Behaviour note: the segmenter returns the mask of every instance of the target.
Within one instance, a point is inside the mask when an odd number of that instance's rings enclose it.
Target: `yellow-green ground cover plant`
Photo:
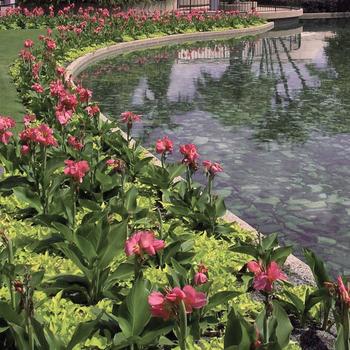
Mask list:
[[[263,23],[256,15],[239,16],[233,13],[206,14],[201,12],[153,14],[111,11],[107,9],[74,9],[70,6],[57,12],[52,7],[47,15],[43,9],[16,9],[0,20],[0,28],[36,26],[49,26],[46,35],[41,35],[38,45],[27,39],[12,70],[19,93],[28,112],[23,119],[23,127],[17,135],[14,131],[15,121],[9,116],[0,116],[0,159],[1,165],[0,198],[0,344],[3,349],[267,349],[297,349],[298,345],[290,340],[294,325],[304,325],[322,320],[322,327],[327,331],[334,323],[338,331],[336,349],[349,349],[349,290],[341,276],[334,284],[321,262],[311,251],[306,251],[306,258],[315,276],[316,286],[293,287],[283,269],[284,262],[292,251],[292,247],[279,247],[276,235],[261,238],[221,219],[227,209],[223,199],[215,194],[215,178],[224,170],[218,161],[207,160],[199,162],[199,151],[194,144],[179,145],[182,163],[169,163],[167,156],[178,149],[166,135],[160,135],[154,150],[160,157],[160,164],[156,164],[133,136],[132,130],[135,123],[142,122],[142,116],[126,110],[118,122],[103,123],[98,105],[92,101],[92,92],[66,78],[63,62],[71,49],[86,51],[93,46],[154,35],[250,26]],[[205,171],[207,182],[205,186],[195,183],[192,176],[198,171]]]

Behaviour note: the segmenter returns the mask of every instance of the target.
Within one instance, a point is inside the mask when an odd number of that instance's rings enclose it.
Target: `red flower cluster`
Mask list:
[[[57,45],[56,46],[56,42],[52,39],[48,38],[45,38],[45,42],[47,50],[51,51],[55,50]]]
[[[78,151],[79,151],[84,147],[83,143],[78,140],[75,136],[72,136],[70,135],[67,140],[67,143],[74,149]]]
[[[66,166],[64,169],[64,174],[68,175],[69,176],[75,181],[79,183],[83,183],[83,179],[86,174],[90,169],[88,162],[84,160],[80,161],[66,160],[64,162]]]
[[[180,146],[180,152],[184,157],[182,161],[182,163],[187,165],[193,169],[194,170],[198,169],[197,168],[197,160],[199,157],[196,146],[193,144],[186,144]]]
[[[121,114],[121,121],[124,123],[131,125],[135,122],[137,122],[141,121],[141,116],[134,113],[130,111],[126,111],[122,113]]]
[[[30,124],[36,120],[36,117],[37,116],[28,114],[23,117],[23,122],[25,126],[25,127],[29,127]]]
[[[63,97],[65,94],[66,93],[65,88],[61,80],[55,80],[57,81],[52,81],[50,84],[50,92],[51,96],[56,97]]]
[[[148,298],[148,302],[151,308],[151,312],[152,316],[157,317],[162,317],[165,321],[171,318],[178,319],[179,311],[179,306],[182,301],[185,305],[186,313],[191,314],[193,311],[193,309],[199,309],[203,307],[207,304],[207,299],[205,293],[201,292],[197,292],[192,286],[187,285],[182,288],[176,287],[168,291],[164,295],[160,292],[152,292]]]
[[[126,163],[121,159],[110,159],[106,161],[106,165],[114,171],[117,172],[122,173],[126,168]]]
[[[0,142],[6,144],[8,144],[9,140],[13,134],[9,129],[13,128],[16,124],[14,120],[12,118],[4,116],[0,116]]]
[[[44,90],[41,84],[39,83],[35,83],[31,86],[34,91],[40,94],[44,92]]]
[[[204,160],[202,164],[203,164],[205,170],[209,175],[213,177],[218,173],[223,171],[223,170],[222,166],[218,163],[216,162],[212,162],[208,160]]]
[[[82,103],[88,103],[92,96],[92,91],[84,88],[82,86],[78,86],[76,89],[76,91],[79,97],[79,101]]]
[[[32,69],[32,73],[34,80],[39,80],[39,73],[42,66],[42,62],[39,61],[39,62],[33,64]]]
[[[194,284],[196,285],[200,285],[205,284],[208,280],[208,270],[204,264],[200,264],[199,263],[197,272],[194,277]]]
[[[23,60],[27,62],[31,62],[31,61],[35,60],[35,56],[29,51],[24,49],[20,51],[19,55]]]
[[[52,89],[51,93],[54,93],[58,94],[58,98],[59,100],[55,110],[56,119],[61,125],[65,125],[69,122],[75,111],[78,104],[78,100],[76,95],[68,93],[65,89],[62,90],[62,86],[56,82],[56,84],[52,85]]]
[[[125,252],[127,256],[138,255],[142,256],[145,254],[151,255],[155,255],[157,251],[162,250],[165,246],[165,241],[156,239],[153,231],[136,231],[125,243]]]
[[[338,292],[341,300],[349,309],[350,307],[350,288],[347,288],[344,284],[341,276],[338,276],[337,280],[338,288]]]
[[[88,114],[91,118],[92,117],[98,114],[99,112],[100,114],[100,108],[96,105],[90,105],[92,106],[87,106],[85,109],[85,110]]]
[[[32,40],[28,39],[24,41],[24,46],[25,48],[29,48],[33,47],[34,43]]]
[[[23,130],[19,135],[21,142],[25,145],[29,147],[29,145],[30,143],[39,144],[46,147],[53,146],[58,146],[57,141],[53,135],[53,130],[46,124],[40,124],[39,126],[35,127],[28,127]]]
[[[278,280],[287,280],[287,276],[282,271],[278,265],[274,260],[268,265],[266,269],[262,266],[261,262],[251,261],[247,265],[248,270],[254,273],[255,277],[254,278],[254,288],[257,290],[261,290],[267,292],[271,292],[273,288],[273,283]]]
[[[58,76],[63,76],[65,72],[65,68],[63,67],[58,66],[57,68],[56,66],[56,72]]]
[[[166,136],[161,139],[159,139],[157,140],[155,149],[158,154],[165,154],[172,153],[173,149],[173,142]]]

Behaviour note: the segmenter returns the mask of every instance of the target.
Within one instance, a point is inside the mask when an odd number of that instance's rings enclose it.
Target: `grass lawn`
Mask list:
[[[25,111],[24,107],[19,99],[17,95],[16,89],[9,74],[9,67],[18,56],[18,54],[22,47],[25,39],[37,40],[38,35],[44,32],[43,30],[32,29],[30,30],[14,30],[0,31],[0,115],[5,115],[13,117],[17,121],[21,121]]]

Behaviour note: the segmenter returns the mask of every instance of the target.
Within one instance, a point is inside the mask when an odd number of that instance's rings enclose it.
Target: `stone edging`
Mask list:
[[[275,20],[286,19],[299,18],[304,15],[303,14],[303,9],[294,9],[290,10],[286,9],[281,9],[281,11],[278,7],[276,11],[265,11],[265,12],[260,10],[259,14],[261,18],[263,18],[267,20]]]
[[[97,50],[87,54],[77,59],[68,65],[66,69],[65,77],[66,81],[75,77],[88,66],[100,60],[110,56],[158,46],[173,43],[173,44],[187,42],[193,40],[200,41],[232,37],[237,37],[247,35],[255,35],[264,33],[274,28],[274,23],[270,22],[263,25],[250,28],[221,31],[215,32],[203,32],[183,34],[179,34],[153,39],[136,40],[132,42],[121,43]],[[310,268],[304,262],[292,255],[288,257],[285,265],[291,274],[298,279],[298,282],[313,284],[314,280]],[[257,236],[257,231],[251,226],[243,220],[228,210],[222,218],[228,222],[236,223],[242,228],[252,233]],[[159,159],[147,151],[148,155],[153,157],[155,164],[161,165]],[[108,118],[101,113],[101,119],[108,123]]]
[[[168,44],[184,43],[190,41],[202,41],[216,39],[249,35],[255,35],[264,33],[274,28],[274,22],[270,22],[265,24],[247,28],[226,30],[207,32],[201,32],[178,34],[155,38],[145,39],[119,43],[104,48],[98,49],[79,58],[72,62],[66,69],[66,77],[75,77],[89,65],[104,58],[110,57],[110,56],[142,49],[146,49],[158,46],[162,46]]]
[[[323,12],[321,13],[304,13],[301,17],[301,19],[323,19],[342,18],[349,18],[350,16],[350,12]]]

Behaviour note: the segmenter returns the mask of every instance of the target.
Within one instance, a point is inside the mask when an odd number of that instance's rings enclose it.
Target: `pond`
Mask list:
[[[302,255],[301,246],[311,248],[327,261],[329,268],[334,272],[350,273],[350,25],[349,21],[334,20],[330,21],[306,21],[292,30],[273,31],[257,37],[220,41],[189,43],[136,52],[104,60],[86,69],[79,77],[83,85],[93,90],[95,100],[100,103],[102,111],[110,118],[118,118],[122,111],[131,110],[143,115],[143,121],[134,131],[146,147],[152,147],[157,139],[165,135],[174,140],[176,144],[193,143],[198,146],[202,161],[208,159],[221,162],[226,172],[217,178],[215,187],[218,193],[227,197],[227,205],[233,212],[265,234],[279,232],[284,242],[296,244],[296,255]]]

